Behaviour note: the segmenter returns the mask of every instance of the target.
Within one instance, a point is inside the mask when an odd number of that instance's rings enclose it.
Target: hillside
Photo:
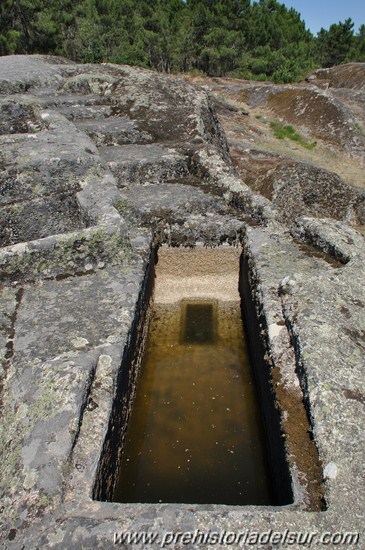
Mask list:
[[[75,63],[59,56],[0,56],[0,402],[1,538],[4,549],[87,549],[115,547],[125,531],[158,536],[148,547],[160,549],[163,533],[293,533],[293,548],[302,548],[297,533],[314,533],[320,543],[323,533],[362,535],[364,503],[363,470],[365,295],[365,253],[363,229],[365,222],[363,103],[360,72],[364,65],[314,74],[298,86],[213,78],[181,78],[125,65]],[[154,270],[160,249],[182,251],[180,261],[169,273],[189,277],[187,248],[210,253],[211,281],[217,267],[224,274],[224,250],[238,249],[240,258],[229,272],[241,293],[242,311],[249,311],[247,325],[259,380],[264,378],[271,406],[265,437],[270,438],[274,417],[277,421],[279,451],[286,466],[292,503],[268,506],[152,502],[119,504],[111,501],[117,467],[133,402],[153,298]],[[188,281],[204,300],[204,281]],[[147,543],[139,541],[135,546],[142,549]]]
[[[363,203],[358,190],[365,189],[365,120],[363,84],[365,80],[365,64],[349,64],[340,67],[315,72],[299,85],[277,85],[229,79],[193,79],[194,83],[209,91],[217,100],[216,107],[227,136],[233,161],[240,176],[249,187],[273,201],[282,209],[282,215],[290,220],[299,213],[348,220],[355,226],[363,225]],[[285,132],[285,126],[291,126],[294,132]],[[279,139],[275,134],[279,131]]]

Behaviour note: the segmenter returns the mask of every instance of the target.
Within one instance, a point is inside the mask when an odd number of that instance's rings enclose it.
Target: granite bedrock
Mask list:
[[[1,537],[4,548],[114,548],[113,532],[132,531],[274,531],[363,532],[364,496],[363,486],[365,301],[363,283],[365,272],[364,236],[353,227],[362,223],[363,194],[347,188],[351,212],[341,207],[332,218],[330,206],[311,217],[299,209],[283,219],[284,194],[276,203],[249,188],[233,168],[226,138],[207,92],[177,78],[125,66],[76,64],[61,58],[41,56],[13,56],[0,58],[0,86],[1,286]],[[273,374],[294,489],[294,504],[281,507],[244,507],[160,504],[114,504],[92,500],[93,486],[116,391],[117,376],[142,312],[148,311],[146,283],[156,249],[160,246],[242,247],[254,305],[269,367]],[[296,416],[280,406],[280,389],[304,404],[322,468],[326,511],[310,511],[308,483],[285,426]]]

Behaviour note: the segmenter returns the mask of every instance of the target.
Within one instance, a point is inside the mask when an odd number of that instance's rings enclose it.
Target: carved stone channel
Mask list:
[[[290,461],[290,447],[306,441],[312,451],[307,456],[306,470],[298,475],[317,475],[319,467],[314,444],[310,440],[304,403],[294,403],[297,409],[291,424],[298,422],[303,433],[293,435],[291,426],[284,425],[287,433],[283,432],[282,411],[290,405],[283,394],[274,390],[279,386],[276,373],[267,360],[260,325],[252,299],[248,271],[244,255],[239,248],[227,247],[194,250],[162,247],[152,261],[156,263],[146,275],[145,296],[140,301],[139,311],[129,348],[121,367],[116,396],[102,453],[93,494],[94,499],[118,502],[183,502],[187,503],[287,505],[302,498],[299,479]],[[306,506],[312,509],[321,508],[321,487],[307,499]],[[151,321],[146,351],[146,338],[150,317]]]

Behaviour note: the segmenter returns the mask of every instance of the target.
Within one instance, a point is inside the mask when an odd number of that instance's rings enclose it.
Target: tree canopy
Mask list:
[[[232,76],[280,82],[298,81],[311,70],[320,66],[326,67],[350,61],[365,61],[365,24],[360,27],[358,34],[354,34],[354,25],[351,19],[331,25],[328,30],[322,29],[315,38],[307,28],[299,13],[275,0],[259,0],[253,3],[247,0],[6,0],[0,0],[0,55],[16,53],[39,53],[63,55],[79,62],[107,62],[132,64],[167,72],[199,71],[210,76]]]

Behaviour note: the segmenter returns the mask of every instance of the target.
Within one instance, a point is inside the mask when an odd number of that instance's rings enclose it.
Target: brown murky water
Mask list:
[[[159,304],[154,306],[145,356],[125,442],[119,478],[113,498],[114,502],[159,502],[237,504],[272,504],[269,474],[266,461],[264,438],[254,382],[244,337],[239,304],[214,300],[193,301],[182,300],[174,304]]]

